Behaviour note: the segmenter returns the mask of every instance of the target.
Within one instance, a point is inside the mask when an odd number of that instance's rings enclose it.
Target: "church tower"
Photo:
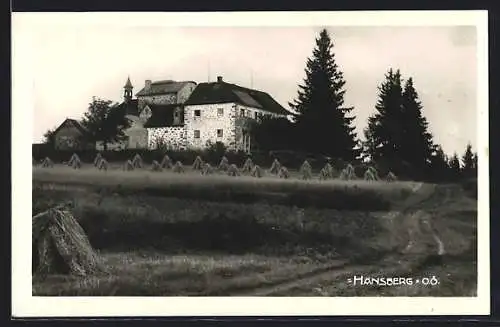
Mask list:
[[[124,100],[125,102],[129,102],[132,98],[132,93],[133,87],[131,83],[130,79],[128,76],[126,83],[124,87]]]

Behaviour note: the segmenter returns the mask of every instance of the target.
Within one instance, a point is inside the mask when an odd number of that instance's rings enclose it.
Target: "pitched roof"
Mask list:
[[[128,76],[126,83],[124,87],[125,89],[130,88],[130,89],[134,87],[132,85],[130,79]]]
[[[173,120],[174,114],[174,110],[177,108],[182,108],[182,106],[178,104],[158,105],[152,105],[148,104],[147,106],[151,109],[151,116],[143,126],[147,128],[164,127],[177,126],[181,126],[184,124],[174,124]]]
[[[191,83],[196,83],[189,81],[182,81],[165,80],[161,81],[152,82],[150,87],[148,90],[144,86],[135,96],[155,95],[172,93],[176,93],[182,89],[186,84]]]
[[[202,83],[198,84],[185,104],[188,105],[207,104],[226,103],[234,102],[251,107],[261,109],[273,113],[285,115],[289,115],[292,114],[271,97],[268,93],[257,90],[247,88],[234,84],[223,82],[213,82],[211,83]]]
[[[54,135],[62,129],[62,128],[67,127],[75,127],[79,132],[83,134],[87,134],[88,132],[88,130],[78,121],[74,119],[67,118],[55,129],[53,133]]]
[[[117,111],[118,110],[122,110],[122,112],[126,115],[132,115],[137,116],[139,115],[138,108],[138,100],[136,99],[131,99],[129,102],[125,101],[116,106]]]

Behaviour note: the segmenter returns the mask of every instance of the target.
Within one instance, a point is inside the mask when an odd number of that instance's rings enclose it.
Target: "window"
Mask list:
[[[223,130],[221,129],[217,129],[217,138],[222,138],[223,136]]]
[[[199,139],[200,137],[200,130],[194,130],[194,138]]]
[[[197,117],[201,117],[201,110],[194,110],[194,116]]]
[[[240,109],[240,115],[241,117],[245,117],[245,110],[244,109]]]
[[[224,114],[224,109],[222,108],[218,108],[217,111],[217,115],[218,117],[222,117]]]
[[[259,113],[257,112],[254,113],[254,118],[257,119],[259,118]]]
[[[251,111],[249,110],[247,110],[246,115],[247,117],[251,117]]]

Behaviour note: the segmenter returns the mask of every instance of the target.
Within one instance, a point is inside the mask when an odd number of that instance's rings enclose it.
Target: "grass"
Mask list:
[[[440,188],[438,205],[424,208],[432,213],[433,223],[446,247],[447,255],[438,262],[432,261],[433,239],[420,234],[421,252],[407,255],[397,254],[407,244],[410,225],[387,209],[363,204],[343,206],[331,196],[335,190],[342,201],[362,201],[368,194],[387,201],[389,208],[410,200],[414,202],[425,195],[425,186],[421,194],[411,195],[412,183],[401,183],[281,180],[270,177],[255,179],[249,177],[203,176],[190,172],[180,175],[169,172],[156,173],[145,170],[125,172],[114,169],[104,172],[88,169],[76,170],[58,167],[54,169],[34,169],[33,215],[61,202],[72,202],[72,214],[79,221],[107,269],[106,273],[83,277],[51,275],[43,279],[35,276],[33,282],[33,295],[98,296],[241,295],[268,288],[265,294],[275,296],[372,296],[376,295],[441,296],[467,296],[475,293],[476,273],[475,253],[477,216],[476,201],[448,186]],[[396,287],[383,289],[348,287],[346,279],[355,272],[403,275],[434,274],[442,280],[441,287],[429,288]],[[303,204],[278,200],[267,195],[278,193],[282,196],[315,194],[325,200]],[[328,272],[286,287],[273,289],[277,285],[302,278],[343,263],[348,265],[336,272]],[[249,201],[234,201],[236,194],[258,194]],[[224,200],[204,194],[227,194]],[[329,201],[336,205],[321,205]],[[384,259],[389,253],[392,260]]]
[[[176,174],[169,171],[161,172],[153,172],[146,170],[138,170],[130,172],[126,172],[115,169],[105,172],[92,169],[73,170],[66,167],[58,167],[54,169],[35,168],[33,174],[34,182],[84,186],[98,189],[102,192],[113,193],[124,195],[136,195],[141,194],[166,197],[175,197],[222,202],[250,203],[263,202],[301,207],[314,207],[347,210],[384,211],[389,209],[394,201],[399,201],[407,197],[416,183],[405,182],[393,183],[358,181],[344,181],[336,180],[324,181],[314,180],[306,181],[295,179],[284,180],[271,176],[260,178],[255,178],[248,176],[231,177],[219,174],[207,176],[192,172],[184,174]]]

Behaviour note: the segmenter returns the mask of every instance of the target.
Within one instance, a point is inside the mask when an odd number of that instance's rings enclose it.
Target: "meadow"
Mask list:
[[[122,171],[119,165],[101,172],[88,163],[77,171],[61,164],[51,168],[33,167],[33,215],[61,202],[71,203],[73,215],[77,218],[108,270],[100,274],[84,277],[53,275],[33,278],[33,295],[169,296],[182,295],[324,296],[397,295],[472,296],[475,291],[476,200],[455,185],[436,185],[405,182],[318,180],[300,180],[298,172],[291,172],[293,178],[283,179],[268,175],[261,178],[246,176],[231,177],[220,174],[205,176],[188,168],[184,174],[176,174],[170,171],[154,172],[146,168],[132,171]],[[434,288],[356,288],[345,283],[348,277],[360,272],[399,275],[434,273],[444,282]],[[437,257],[435,240],[419,219],[406,211],[409,207],[429,212],[432,217],[432,225],[445,245],[446,254]],[[408,243],[417,243],[408,251]]]

